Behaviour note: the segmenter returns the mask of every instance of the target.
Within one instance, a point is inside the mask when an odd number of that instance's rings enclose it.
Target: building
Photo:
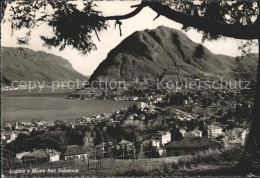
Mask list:
[[[140,117],[140,120],[143,121],[145,120],[145,115],[142,114]]]
[[[184,138],[186,131],[187,130],[182,129],[179,130],[179,131],[182,135]]]
[[[35,124],[34,124],[30,122],[22,122],[19,124],[25,127],[35,127]]]
[[[12,124],[8,123],[6,123],[3,128],[5,128],[6,131],[11,131],[12,129]]]
[[[220,136],[224,134],[222,130],[223,130],[223,128],[217,125],[212,124],[208,126],[208,133],[209,137],[211,137],[215,138]]]
[[[213,105],[206,107],[206,111],[208,114],[217,113],[219,111],[219,107],[216,105]]]
[[[167,131],[159,131],[157,132],[160,138],[161,144],[164,145],[170,142],[171,142],[171,133]]]
[[[69,145],[71,146],[67,146],[66,152],[64,154],[64,159],[67,160],[71,160],[76,159],[78,160],[83,159],[87,159],[87,150],[83,149],[83,147],[82,146],[74,145]]]
[[[24,152],[20,153],[17,153],[16,156],[17,159],[21,159],[26,155],[30,153],[31,152]]]
[[[6,132],[4,136],[5,139],[3,140],[7,143],[12,143],[10,142],[15,141],[18,135],[18,133],[12,132]]]
[[[158,148],[160,148],[160,145],[161,141],[156,139],[151,139],[151,141],[150,141],[152,146]]]
[[[19,126],[17,121],[16,123],[15,121],[14,130],[17,130]]]
[[[155,103],[159,103],[162,102],[163,98],[162,100],[162,97],[159,97],[155,98]]]
[[[205,108],[198,106],[196,106],[192,107],[192,112],[198,114],[202,114],[211,115],[217,113],[219,111],[219,107],[215,105],[210,105],[212,106],[209,106]]]
[[[192,112],[198,114],[204,114],[205,112],[205,108],[199,107],[200,106],[196,106],[192,108]]]
[[[143,109],[148,106],[148,104],[144,102],[140,102],[137,104],[137,108],[141,110],[141,111],[145,110]]]
[[[225,133],[225,137],[223,138],[223,142],[228,145],[233,144],[238,144],[243,146],[245,143],[246,137],[248,133],[246,129],[240,128],[234,128],[230,130]]]
[[[206,150],[208,149],[220,145],[215,142],[212,141],[206,137],[186,137],[179,141],[174,141],[166,145],[166,156],[173,156],[188,155],[192,155],[199,151]]]
[[[122,139],[119,143],[119,145],[123,148],[127,147],[125,148],[130,149],[131,149],[133,145],[132,142]]]
[[[128,120],[132,120],[138,115],[136,114],[131,114],[127,117]]]
[[[36,127],[42,127],[47,125],[48,123],[45,121],[36,121],[35,124]]]
[[[52,149],[38,149],[40,150],[36,150],[30,153],[23,155],[22,158],[23,162],[28,163],[26,162],[31,162],[35,163],[36,161],[39,162],[52,162],[59,161],[60,159],[60,152],[57,151]]]
[[[202,131],[201,131],[196,128],[196,129],[193,130],[189,132],[184,133],[184,137],[202,137]]]
[[[38,129],[35,127],[24,127],[20,130],[28,132],[32,132],[34,128],[35,129]]]

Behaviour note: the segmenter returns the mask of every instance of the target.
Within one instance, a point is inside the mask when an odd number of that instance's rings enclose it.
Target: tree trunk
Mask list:
[[[260,124],[260,45],[260,39],[258,39],[259,54],[258,55],[258,64],[257,79],[257,83],[256,87],[254,105],[253,112],[253,116],[251,124],[249,133],[244,150],[243,156],[239,164],[239,169],[243,169],[240,171],[242,171],[247,174],[250,173],[257,174],[255,175],[260,175],[260,128],[259,130]]]

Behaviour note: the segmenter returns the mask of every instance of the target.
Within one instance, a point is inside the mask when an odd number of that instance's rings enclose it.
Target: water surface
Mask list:
[[[69,120],[86,116],[91,116],[97,114],[106,113],[110,113],[111,111],[120,109],[126,106],[129,106],[134,102],[130,101],[125,101],[103,100],[85,100],[69,99],[65,99],[68,93],[64,93],[60,92],[55,94],[54,93],[50,94],[46,93],[37,95],[37,94],[28,95],[18,94],[11,94],[12,91],[8,91],[8,94],[4,93],[2,97],[1,115],[2,121],[15,122],[38,120],[43,120],[52,122],[58,119]]]

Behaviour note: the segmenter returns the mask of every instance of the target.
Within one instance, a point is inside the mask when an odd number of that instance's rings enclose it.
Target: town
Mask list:
[[[60,119],[52,123],[44,121],[21,122],[9,123],[2,123],[1,142],[3,150],[3,159],[7,165],[6,168],[10,169],[11,162],[18,165],[50,162],[58,162],[64,160],[94,160],[103,158],[128,159],[159,158],[192,155],[196,154],[198,151],[231,146],[244,146],[249,129],[250,116],[252,114],[253,94],[252,90],[225,89],[219,90],[212,89],[190,90],[179,90],[177,93],[169,90],[160,90],[153,87],[141,86],[139,85],[127,90],[118,88],[105,93],[100,90],[86,89],[69,95],[68,99],[97,99],[132,100],[133,104],[129,107],[127,107],[107,113],[98,114],[91,117],[85,116],[67,121]]]

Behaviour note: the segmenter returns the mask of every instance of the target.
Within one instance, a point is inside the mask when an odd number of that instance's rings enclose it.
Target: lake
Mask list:
[[[125,101],[103,100],[86,100],[68,99],[64,99],[70,91],[66,91],[54,93],[49,93],[45,91],[45,93],[36,93],[38,92],[30,93],[26,93],[19,91],[8,91],[6,92],[2,92],[2,100],[1,113],[2,121],[4,121],[12,123],[17,121],[19,122],[23,121],[42,120],[52,122],[58,119],[70,120],[84,116],[91,116],[97,114],[105,113],[109,113],[112,111],[120,109],[126,106],[130,106],[134,101]]]

